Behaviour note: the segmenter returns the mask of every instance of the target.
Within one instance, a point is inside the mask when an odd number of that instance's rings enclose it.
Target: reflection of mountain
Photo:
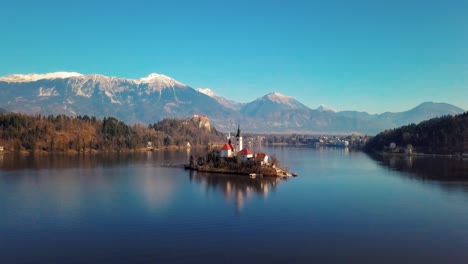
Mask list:
[[[468,193],[468,160],[456,158],[430,157],[405,156],[393,155],[388,155],[382,156],[370,156],[381,165],[392,170],[404,172],[400,174],[408,178],[415,180],[434,183],[448,190],[456,190],[460,189]]]
[[[197,183],[205,186],[206,192],[213,190],[221,191],[228,202],[234,200],[237,209],[239,213],[242,209],[246,200],[253,195],[267,196],[270,191],[274,191],[280,179],[275,177],[268,177],[252,179],[246,176],[236,175],[228,175],[207,173],[203,173],[191,171],[190,174],[190,179]]]

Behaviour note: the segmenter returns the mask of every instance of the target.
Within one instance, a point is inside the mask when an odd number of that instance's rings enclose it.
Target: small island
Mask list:
[[[233,145],[230,134],[227,138],[227,142],[219,149],[213,149],[206,153],[195,158],[194,156],[190,156],[190,162],[184,167],[187,169],[205,172],[244,175],[248,175],[252,178],[261,177],[277,177],[284,178],[298,175],[294,173],[289,173],[286,168],[281,168],[276,157],[270,157],[265,153],[254,153],[247,148],[243,148],[242,135],[241,137],[240,127],[238,127],[234,145]]]

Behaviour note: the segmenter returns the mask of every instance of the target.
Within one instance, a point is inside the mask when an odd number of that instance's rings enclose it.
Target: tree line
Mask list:
[[[178,147],[185,147],[188,141],[192,146],[207,145],[214,142],[222,142],[224,135],[213,128],[209,130],[197,127],[197,119],[164,119],[148,126],[140,124],[128,125],[112,116],[99,119],[85,115],[73,117],[62,115],[28,115],[16,113],[2,113],[0,117],[0,146],[4,146],[7,151],[35,151],[58,152],[77,151],[81,152],[98,151],[116,151],[133,150],[145,148],[148,142],[152,142],[153,148]]]
[[[411,145],[414,151],[419,153],[434,154],[460,154],[468,151],[468,112],[453,116],[444,116],[424,121],[418,124],[412,124],[398,128],[384,131],[380,133],[368,141],[364,149],[369,152],[377,152],[384,151],[392,142],[397,146],[404,147]]]

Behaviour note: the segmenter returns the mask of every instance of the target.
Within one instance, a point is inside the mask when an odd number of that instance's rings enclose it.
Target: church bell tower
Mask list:
[[[243,149],[242,137],[241,134],[240,130],[240,126],[239,124],[236,136],[236,140],[235,151],[238,152]]]

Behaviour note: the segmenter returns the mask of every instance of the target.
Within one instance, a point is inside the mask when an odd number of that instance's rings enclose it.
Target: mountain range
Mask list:
[[[211,90],[206,88],[195,89],[167,76],[154,73],[139,79],[129,79],[112,77],[96,74],[85,75],[73,72],[57,72],[44,74],[17,74],[0,77],[0,107],[10,111],[31,114],[44,114],[86,115],[100,117],[113,116],[127,123],[154,123],[166,117],[186,118],[198,114],[208,115],[215,127],[222,131],[233,131],[239,123],[246,132],[291,133],[352,133],[375,134],[383,130],[421,121],[437,116],[458,114],[466,111],[458,107],[444,103],[425,102],[410,110],[398,113],[387,113],[372,115],[365,112],[349,111],[337,111],[323,105],[313,110],[292,97],[274,92],[247,103],[240,103],[219,96]]]

